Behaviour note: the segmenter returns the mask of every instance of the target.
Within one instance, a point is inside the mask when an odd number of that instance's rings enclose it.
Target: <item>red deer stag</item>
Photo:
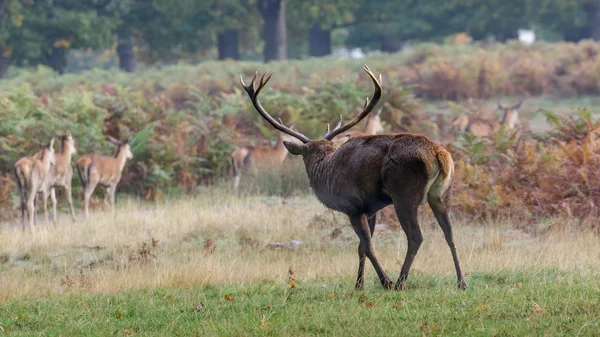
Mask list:
[[[381,97],[381,75],[379,81],[365,65],[365,70],[375,86],[373,97],[367,100],[360,114],[342,127],[341,119],[333,130],[327,132],[323,140],[312,140],[303,134],[278,122],[267,113],[257,97],[273,74],[264,73],[255,89],[256,72],[250,85],[246,85],[240,75],[241,83],[259,114],[275,128],[300,140],[302,144],[283,142],[291,155],[302,155],[311,188],[319,200],[329,208],[346,214],[360,240],[358,248],[359,259],[358,276],[355,287],[362,290],[364,284],[364,271],[365,257],[371,261],[384,288],[389,289],[394,285],[383,269],[375,255],[372,242],[376,212],[387,205],[393,204],[408,241],[407,253],[395,289],[404,289],[411,265],[423,240],[417,218],[418,206],[429,203],[438,222],[443,231],[454,261],[459,288],[466,289],[467,284],[462,275],[452,233],[452,229],[448,214],[449,187],[452,181],[454,166],[451,156],[445,149],[424,136],[411,134],[387,134],[355,137],[338,147],[331,140],[353,127],[368,115]]]
[[[18,160],[14,165],[13,174],[17,187],[17,191],[20,199],[20,204],[22,219],[22,229],[25,230],[25,210],[29,220],[30,231],[34,232],[35,218],[35,200],[38,192],[43,192],[44,208],[44,214],[46,225],[48,222],[48,217],[46,204],[47,200],[47,191],[44,187],[45,180],[48,178],[50,170],[55,163],[55,155],[53,147],[54,143],[54,137],[46,144],[42,144],[35,140],[33,141],[39,144],[41,148],[39,158],[29,157],[24,157]]]
[[[117,146],[117,151],[113,157],[89,154],[77,160],[76,164],[81,183],[84,190],[84,209],[86,218],[89,218],[89,200],[95,188],[98,184],[106,186],[111,206],[111,211],[114,212],[115,197],[116,187],[121,178],[122,171],[125,165],[127,159],[133,158],[129,144],[131,137],[126,141],[119,141],[109,136],[107,140]]]
[[[283,144],[284,141],[296,141],[296,139],[284,133],[280,133],[278,136],[276,147],[253,147],[249,146],[239,147],[234,150],[231,155],[232,161],[233,189],[237,194],[240,181],[242,170],[248,170],[254,174],[256,174],[261,170],[282,166],[281,165],[289,153]]]
[[[74,223],[76,219],[72,199],[72,191],[71,184],[73,173],[71,162],[72,155],[77,153],[74,139],[69,131],[64,135],[54,135],[59,141],[59,153],[55,153],[55,165],[52,166],[44,183],[44,205],[47,205],[47,198],[50,197],[52,203],[53,213],[53,221],[56,226],[57,219],[57,205],[55,189],[57,187],[63,187],[65,192],[70,209],[71,216]],[[42,152],[35,153],[34,158],[40,159]]]

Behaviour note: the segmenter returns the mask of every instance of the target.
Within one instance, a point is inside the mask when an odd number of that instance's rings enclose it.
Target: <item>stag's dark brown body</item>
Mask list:
[[[445,149],[424,136],[411,134],[390,134],[354,137],[338,147],[330,140],[355,125],[371,112],[381,95],[381,76],[378,81],[366,65],[365,67],[375,86],[375,92],[371,101],[367,100],[362,112],[348,123],[342,126],[341,119],[337,126],[326,134],[323,140],[313,140],[273,119],[264,109],[258,100],[258,94],[271,77],[263,75],[257,88],[253,87],[256,77],[249,86],[241,82],[258,112],[274,127],[300,140],[302,144],[283,142],[290,154],[302,156],[311,187],[319,200],[327,207],[346,214],[360,240],[358,249],[359,264],[356,288],[363,289],[365,258],[369,259],[373,265],[383,286],[388,289],[394,286],[377,259],[371,242],[375,226],[376,212],[387,205],[393,204],[400,223],[407,236],[407,253],[395,288],[404,289],[410,268],[423,239],[417,219],[418,207],[425,203],[429,204],[444,234],[451,251],[455,266],[459,288],[466,289],[467,285],[461,271],[453,238],[451,225],[448,215],[448,196],[454,170],[454,164],[450,155]]]

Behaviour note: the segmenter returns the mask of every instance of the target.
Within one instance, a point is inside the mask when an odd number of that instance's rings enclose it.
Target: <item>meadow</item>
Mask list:
[[[43,68],[0,82],[0,334],[29,335],[351,335],[597,336],[600,329],[600,248],[598,204],[600,200],[600,129],[597,72],[588,71],[600,64],[600,44],[588,41],[577,44],[537,44],[528,49],[512,43],[489,47],[424,45],[402,54],[372,56],[360,61],[330,58],[269,64],[221,62],[170,66],[129,74],[100,70],[59,76]],[[384,75],[382,117],[386,131],[424,133],[451,151],[456,167],[452,203],[455,242],[470,289],[458,291],[450,252],[428,205],[421,208],[419,217],[425,240],[417,256],[405,291],[384,291],[368,262],[364,291],[353,290],[358,264],[358,239],[343,215],[326,210],[310,192],[301,160],[289,156],[283,169],[242,180],[241,196],[230,195],[230,152],[238,145],[262,145],[275,134],[253,110],[236,82],[238,73],[249,79],[255,70],[275,69],[276,73],[262,97],[265,107],[313,138],[321,136],[340,111],[349,120],[372,88],[360,70],[363,63]],[[30,138],[46,139],[67,129],[73,133],[80,156],[86,153],[109,153],[115,149],[104,140],[108,134],[120,140],[133,135],[133,159],[126,166],[117,196],[117,212],[113,215],[103,206],[101,189],[95,194],[92,217],[86,221],[81,213],[72,224],[59,193],[60,217],[57,227],[42,222],[34,235],[19,228],[15,186],[8,172],[18,157],[35,150]],[[510,104],[524,98],[521,129],[478,139],[449,129],[453,117],[460,115],[496,115],[496,100]],[[406,238],[389,207],[379,213],[374,241],[379,260],[394,282],[397,278],[406,249]],[[76,176],[73,181],[77,212],[82,191]]]

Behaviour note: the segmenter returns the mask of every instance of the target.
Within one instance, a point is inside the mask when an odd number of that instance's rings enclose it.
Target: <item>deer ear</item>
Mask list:
[[[519,102],[512,107],[513,110],[519,109],[523,102],[524,101],[521,101]]]
[[[498,109],[503,110],[504,109],[503,105],[499,102],[497,103],[498,105]]]
[[[304,151],[305,145],[303,144],[299,144],[291,142],[285,141],[283,143],[286,148],[289,152],[290,154],[295,155],[302,155]]]

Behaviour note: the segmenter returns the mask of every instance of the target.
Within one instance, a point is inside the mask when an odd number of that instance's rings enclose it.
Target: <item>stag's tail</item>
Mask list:
[[[25,213],[25,206],[26,206],[23,193],[23,188],[26,184],[26,180],[24,176],[22,171],[19,166],[16,166],[13,170],[13,177],[15,181],[17,187],[17,191],[20,201],[20,207],[22,215],[22,219],[24,219]]]
[[[439,182],[440,188],[439,192],[442,196],[449,189],[453,179],[454,173],[454,162],[449,152],[440,146],[437,152],[437,160],[438,158],[440,173],[439,171],[440,178]]]

